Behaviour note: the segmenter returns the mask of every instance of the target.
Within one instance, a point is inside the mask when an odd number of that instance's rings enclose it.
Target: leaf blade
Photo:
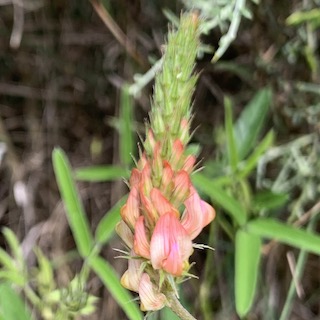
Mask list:
[[[236,309],[239,316],[244,317],[249,311],[252,305],[256,291],[258,274],[261,255],[261,240],[258,236],[250,234],[243,230],[238,230],[236,234],[235,249],[235,293]]]
[[[53,166],[57,182],[62,199],[66,209],[66,212],[70,227],[78,249],[81,256],[86,258],[90,253],[93,246],[93,238],[89,227],[89,223],[84,211],[82,203],[76,190],[76,187],[72,177],[71,167],[65,153],[59,148],[55,148],[52,155]]]
[[[269,218],[261,218],[254,220],[250,221],[247,225],[247,231],[255,235],[266,238],[275,240],[288,245],[302,249],[315,254],[320,255],[320,236],[310,232],[288,225],[276,220]]]
[[[0,318],[8,320],[31,320],[31,315],[26,306],[23,302],[19,295],[13,290],[9,284],[5,283],[0,283]]]
[[[114,232],[116,224],[121,220],[120,211],[120,209],[125,202],[127,198],[127,196],[125,196],[116,203],[105,215],[101,220],[98,225],[96,229],[95,238],[98,244],[102,246],[103,245],[107,243],[108,241],[112,236]]]
[[[225,97],[224,101],[225,115],[225,128],[227,139],[227,151],[228,156],[229,164],[232,170],[232,172],[235,172],[237,168],[238,162],[238,151],[234,134],[234,130],[232,112],[232,104],[230,98],[226,97]]]
[[[133,118],[133,111],[134,105],[127,85],[124,85],[121,90],[120,108],[119,123],[119,133],[120,137],[119,142],[119,151],[120,159],[122,164],[128,166],[132,163],[132,157],[134,146],[134,138],[132,130]]]
[[[75,172],[75,179],[80,181],[101,182],[117,180],[124,178],[128,178],[129,174],[128,170],[122,167],[118,166],[111,165],[108,165],[104,166],[97,166],[81,167],[76,169]]]
[[[247,105],[236,122],[234,128],[235,132],[235,136],[238,148],[239,160],[243,160],[254,146],[263,127],[272,97],[272,91],[267,88],[259,91],[258,92]]]

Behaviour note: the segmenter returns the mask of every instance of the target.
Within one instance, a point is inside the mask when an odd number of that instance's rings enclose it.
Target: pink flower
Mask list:
[[[142,261],[133,257],[135,257],[135,253],[132,249],[131,254],[132,258],[129,259],[128,265],[128,269],[121,278],[121,282],[122,286],[129,290],[139,293],[141,304],[140,308],[144,311],[151,310],[158,310],[164,307],[166,300],[166,296],[159,291],[156,285],[152,283],[148,274],[143,272],[141,268]]]
[[[158,215],[161,216],[170,211],[170,212],[174,212],[174,214],[178,217],[179,217],[179,213],[177,209],[164,197],[159,189],[155,188],[154,187],[151,191],[151,200],[154,206],[157,211]]]
[[[170,161],[171,167],[175,170],[181,169],[180,168],[184,150],[184,146],[182,142],[178,139],[174,141],[172,148],[172,153]]]
[[[129,182],[131,187],[137,187],[140,181],[140,172],[137,168],[133,168],[131,174]]]
[[[183,170],[181,170],[175,175],[174,180],[174,188],[172,198],[174,204],[178,205],[184,202],[184,200],[188,197],[191,184],[190,178],[187,172]]]
[[[136,256],[135,252],[131,249],[131,257],[128,262],[128,269],[122,276],[120,281],[122,286],[132,291],[138,292],[139,290],[139,286],[142,272],[141,269],[142,259],[132,258]]]
[[[127,203],[121,208],[120,213],[122,218],[133,231],[136,221],[140,215],[139,210],[140,202],[139,195],[137,187],[132,187],[128,197]]]
[[[160,189],[161,190],[162,190],[164,195],[170,195],[172,191],[174,186],[173,179],[174,173],[170,165],[167,161],[163,161],[163,172],[161,180]]]
[[[139,295],[141,302],[141,307],[140,305],[141,310],[146,311],[151,310],[158,310],[162,309],[165,305],[166,301],[166,298],[164,294],[158,291],[157,286],[152,283],[148,274],[147,273],[143,273],[140,280],[139,287]]]
[[[140,216],[137,221],[135,225],[134,244],[134,250],[136,254],[141,256],[147,259],[150,259],[150,244],[147,238],[146,230],[144,222],[144,217]]]
[[[185,160],[182,168],[184,170],[190,174],[193,170],[196,160],[196,158],[192,155],[188,155]]]
[[[215,211],[213,207],[201,199],[198,194],[194,187],[191,187],[190,192],[191,194],[188,199],[184,202],[186,209],[182,217],[181,223],[184,228],[192,239],[196,238],[204,227],[210,223],[214,219],[215,215]]]
[[[131,230],[126,223],[122,220],[116,225],[116,229],[115,227],[117,233],[127,246],[131,249],[133,246],[133,235]]]
[[[193,251],[192,246],[192,242],[186,231],[182,226],[174,212],[168,212],[160,217],[156,225],[151,239],[150,248],[151,262],[154,269],[162,269],[175,276],[181,276],[183,271],[185,262],[188,262],[188,260]]]

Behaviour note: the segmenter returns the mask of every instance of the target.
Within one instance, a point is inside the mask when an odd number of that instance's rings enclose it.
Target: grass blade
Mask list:
[[[24,263],[24,260],[22,250],[20,246],[19,242],[14,232],[10,229],[6,227],[5,226],[2,230],[2,232],[10,248],[13,258],[17,260],[20,264],[21,267]]]
[[[275,240],[283,243],[315,254],[320,255],[320,236],[315,234],[283,223],[273,219],[263,218],[251,221],[247,225],[247,231],[255,235],[266,238]]]
[[[238,314],[241,318],[245,316],[251,308],[254,298],[256,289],[261,253],[261,241],[260,237],[248,233],[239,229],[236,235],[235,250],[235,293],[236,309]]]
[[[193,183],[195,184],[197,188],[209,196],[215,202],[228,212],[230,215],[240,226],[245,224],[247,217],[246,212],[239,202],[232,197],[228,195],[226,191],[225,191],[216,184],[215,185],[214,180],[209,179],[202,174],[198,173],[194,175],[193,174],[192,179]]]
[[[101,220],[98,225],[96,231],[95,238],[98,244],[102,245],[108,242],[108,241],[112,236],[114,232],[116,224],[120,221],[121,218],[120,213],[120,209],[125,202],[127,198],[127,196],[125,196],[116,203],[105,215]]]
[[[128,86],[122,86],[121,95],[120,106],[119,133],[120,137],[119,144],[120,159],[122,164],[128,166],[132,163],[132,157],[134,145],[134,138],[132,130],[133,118],[133,110],[134,106],[131,97],[129,93]]]
[[[129,173],[127,169],[117,166],[109,165],[111,166],[95,166],[85,167],[79,168],[75,170],[75,179],[82,181],[99,182],[118,180],[129,177]]]
[[[126,314],[130,320],[142,320],[142,314],[138,308],[136,303],[132,301],[132,297],[127,290],[121,286],[118,276],[113,268],[103,259],[100,257],[96,256],[91,258],[88,262],[90,266],[93,270],[98,276],[109,291],[113,297],[121,307]]]
[[[268,133],[254,150],[250,156],[246,159],[244,167],[240,169],[239,178],[241,179],[246,177],[252,173],[253,169],[257,166],[258,162],[261,157],[271,146],[274,140],[274,133],[271,129]]]
[[[237,168],[238,162],[238,152],[236,142],[234,135],[233,121],[232,112],[232,103],[230,99],[231,98],[225,97],[224,101],[225,115],[225,127],[227,139],[227,147],[229,164],[232,170],[232,172],[235,172]]]
[[[239,160],[243,160],[247,155],[251,149],[255,147],[258,137],[262,130],[271,101],[272,93],[270,89],[263,89],[258,92],[249,103],[245,108],[238,119],[235,124],[235,136],[238,149]]]
[[[93,238],[90,229],[88,220],[85,213],[74,182],[72,178],[72,171],[68,160],[64,152],[59,148],[54,149],[52,157],[54,170],[60,192],[63,202],[64,203],[69,224],[79,252],[82,257],[87,257],[90,253],[93,246]]]

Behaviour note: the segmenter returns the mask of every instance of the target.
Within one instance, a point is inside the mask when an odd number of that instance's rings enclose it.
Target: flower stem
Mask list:
[[[168,301],[168,307],[182,320],[196,320],[196,318],[191,315],[183,306],[178,299],[173,291],[169,291],[165,294]]]

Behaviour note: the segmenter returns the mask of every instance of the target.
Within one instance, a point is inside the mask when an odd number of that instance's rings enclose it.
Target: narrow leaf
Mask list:
[[[129,177],[129,173],[127,169],[117,166],[109,165],[111,166],[95,166],[85,167],[79,168],[75,170],[75,178],[78,180],[85,181],[98,182],[118,180],[123,178],[127,178]]]
[[[270,89],[262,89],[257,93],[245,108],[238,119],[235,124],[235,137],[238,149],[239,160],[242,160],[246,157],[250,150],[254,148],[260,133],[263,127],[270,104],[271,103],[272,93]]]
[[[199,173],[196,174],[191,177],[193,182],[197,188],[209,196],[215,202],[228,212],[232,218],[240,225],[244,225],[246,221],[247,217],[245,209],[241,205],[237,200],[230,196],[218,185],[212,180]]]
[[[132,301],[133,298],[126,289],[121,286],[118,276],[113,268],[103,258],[96,256],[88,260],[89,265],[98,276],[109,291],[113,297],[117,302],[130,320],[142,320],[142,314],[138,308],[135,302]]]
[[[274,209],[279,208],[285,205],[286,202],[288,201],[289,197],[287,193],[275,193],[269,190],[265,190],[255,194],[252,200],[252,205],[256,210],[267,209]]]
[[[60,148],[54,149],[52,158],[54,170],[61,196],[65,205],[67,217],[79,252],[82,257],[88,257],[93,246],[93,238],[90,229],[88,220],[85,213],[74,182],[72,178],[72,171],[68,160],[64,152]]]
[[[31,316],[24,303],[18,294],[13,290],[9,284],[5,283],[0,283],[0,319],[13,320],[30,320]]]
[[[6,269],[11,270],[15,269],[15,262],[13,258],[5,251],[1,248],[0,249],[0,266],[1,266]]]
[[[320,255],[320,236],[316,234],[283,223],[273,219],[264,218],[260,218],[247,223],[247,231],[258,236],[276,240],[285,244],[290,245],[299,249],[308,251],[315,254]]]
[[[132,130],[133,118],[133,110],[134,106],[127,86],[126,85],[121,88],[120,112],[120,125],[119,129],[120,141],[119,139],[120,157],[121,163],[128,166],[132,163],[132,156],[134,145],[134,139]]]
[[[253,302],[256,290],[259,270],[259,265],[261,254],[261,240],[258,236],[250,234],[242,230],[238,230],[236,235],[235,250],[235,293],[236,309],[239,316],[243,317],[247,314],[251,307]]]
[[[121,218],[120,213],[120,209],[125,202],[127,198],[127,196],[125,196],[114,205],[105,215],[99,223],[97,227],[95,237],[97,242],[101,245],[102,245],[108,242],[108,241],[112,236],[114,232],[116,224],[120,221]]]
[[[273,131],[269,131],[268,133],[254,150],[250,156],[246,159],[244,167],[240,169],[239,178],[241,179],[247,177],[257,165],[259,160],[261,157],[267,150],[272,144],[274,140],[274,133]]]
[[[22,265],[24,264],[24,260],[21,247],[20,246],[19,242],[16,236],[12,230],[6,227],[5,226],[2,230],[4,236],[9,246],[13,257]]]
[[[301,24],[307,22],[319,21],[320,19],[320,9],[318,8],[316,8],[311,10],[305,11],[299,11],[295,12],[289,16],[286,20],[286,23],[289,25],[296,25]]]
[[[232,104],[230,98],[226,97],[225,97],[224,101],[225,113],[225,127],[227,139],[227,145],[229,164],[232,170],[232,172],[235,172],[237,168],[238,160],[238,152],[234,135],[233,121],[232,112]]]
[[[1,270],[0,268],[0,280],[8,280],[9,283],[15,284],[18,286],[22,287],[26,284],[27,280],[24,275],[20,271],[16,270]]]

